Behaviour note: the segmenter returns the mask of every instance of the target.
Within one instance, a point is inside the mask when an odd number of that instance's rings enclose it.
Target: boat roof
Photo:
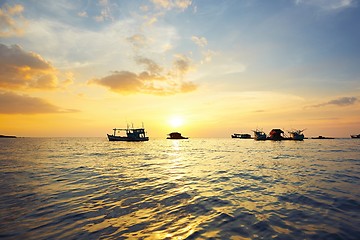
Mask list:
[[[143,128],[115,128],[113,129],[114,131],[121,130],[126,131],[130,130],[135,131],[142,130],[146,130]]]
[[[275,129],[277,128],[273,129],[270,131],[282,132],[282,133],[284,132],[280,129]]]

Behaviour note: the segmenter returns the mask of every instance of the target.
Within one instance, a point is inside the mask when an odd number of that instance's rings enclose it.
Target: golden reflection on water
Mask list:
[[[29,213],[25,216],[13,215],[19,218],[30,215],[29,225],[42,221],[44,226],[54,226],[41,233],[49,238],[58,231],[65,228],[63,235],[72,238],[79,236],[118,238],[165,239],[183,239],[196,236],[200,239],[215,238],[244,239],[253,239],[259,237],[271,238],[276,236],[294,238],[294,232],[301,231],[310,236],[322,232],[336,234],[342,230],[335,223],[341,220],[344,226],[352,227],[349,216],[354,216],[345,209],[337,209],[332,204],[343,201],[349,209],[358,203],[355,197],[360,195],[350,174],[356,175],[352,161],[336,161],[340,158],[335,145],[331,146],[334,150],[318,155],[318,149],[309,143],[236,141],[229,139],[196,139],[192,140],[168,140],[150,141],[146,143],[110,143],[106,141],[60,140],[44,141],[33,158],[26,162],[34,146],[30,144],[26,153],[20,152],[18,157],[20,166],[5,172],[18,171],[24,175],[13,177],[12,191],[7,192],[10,197],[16,192],[15,186],[23,186],[23,190],[18,193],[20,197],[30,196],[31,201],[20,201]],[[346,157],[356,159],[356,155],[349,150]],[[36,232],[39,226],[35,225],[29,231]],[[326,217],[328,222],[324,223],[318,215]],[[342,180],[335,181],[336,176]]]

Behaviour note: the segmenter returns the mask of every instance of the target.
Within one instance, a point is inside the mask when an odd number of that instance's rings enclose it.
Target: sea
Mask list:
[[[360,139],[307,139],[303,141],[256,141],[249,139],[216,138],[179,140],[151,139],[147,142],[110,142],[105,138],[30,138],[0,139],[0,239],[235,239],[360,239]]]

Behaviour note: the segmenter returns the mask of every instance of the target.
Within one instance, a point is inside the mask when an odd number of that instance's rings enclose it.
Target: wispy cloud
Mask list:
[[[22,5],[18,4],[11,6],[7,4],[4,4],[0,10],[0,37],[6,37],[19,36],[23,34],[24,32],[24,28],[27,24],[26,20],[25,19],[22,14],[24,10],[24,8]]]
[[[0,114],[31,114],[54,113],[70,113],[79,112],[78,110],[72,109],[64,109],[48,102],[40,98],[32,97],[25,95],[19,95],[14,93],[8,92],[0,93]]]
[[[99,15],[95,16],[95,20],[98,22],[102,22],[108,20],[113,21],[114,19],[113,15],[112,15],[110,3],[109,4],[108,0],[99,0],[98,2],[98,6],[99,4],[101,10]]]
[[[205,47],[207,44],[208,43],[206,38],[204,37],[202,37],[192,36],[191,39],[195,44],[201,47]]]
[[[134,49],[136,51],[146,46],[148,42],[148,41],[145,35],[138,33],[139,34],[135,34],[125,39],[132,45],[132,46]]]
[[[88,17],[88,15],[86,11],[80,11],[82,12],[78,12],[78,16],[81,17]]]
[[[57,87],[57,81],[56,70],[50,63],[45,60],[39,55],[35,53],[26,51],[17,45],[13,45],[9,47],[3,44],[0,44],[0,88],[7,89],[27,89],[31,88],[36,89],[52,89]]]
[[[201,62],[202,64],[207,62],[211,62],[214,55],[215,56],[217,53],[211,50],[205,50],[207,51],[202,51],[202,56],[203,58]]]
[[[184,11],[189,8],[192,4],[192,0],[151,0],[152,6],[144,5],[141,6],[140,9],[143,13],[147,13],[143,16],[144,21],[145,19],[144,26],[150,26],[157,22],[158,22],[159,18],[165,15],[167,12],[175,10],[179,11]]]
[[[166,9],[170,9],[174,8],[184,10],[189,7],[192,3],[192,0],[151,0],[151,1],[155,6]]]
[[[331,100],[327,102],[311,106],[314,107],[321,107],[330,105],[341,106],[348,106],[356,104],[357,101],[358,103],[358,99],[355,97],[342,97],[340,98]]]
[[[356,1],[352,0],[295,0],[295,3],[299,5],[303,4],[306,5],[315,6],[320,8],[324,10],[339,10],[344,9],[355,6],[356,5]]]

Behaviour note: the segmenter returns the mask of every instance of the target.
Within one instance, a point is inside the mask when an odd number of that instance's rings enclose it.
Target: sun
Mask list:
[[[169,123],[171,127],[179,127],[183,125],[184,123],[184,119],[180,116],[173,116],[169,118]]]

